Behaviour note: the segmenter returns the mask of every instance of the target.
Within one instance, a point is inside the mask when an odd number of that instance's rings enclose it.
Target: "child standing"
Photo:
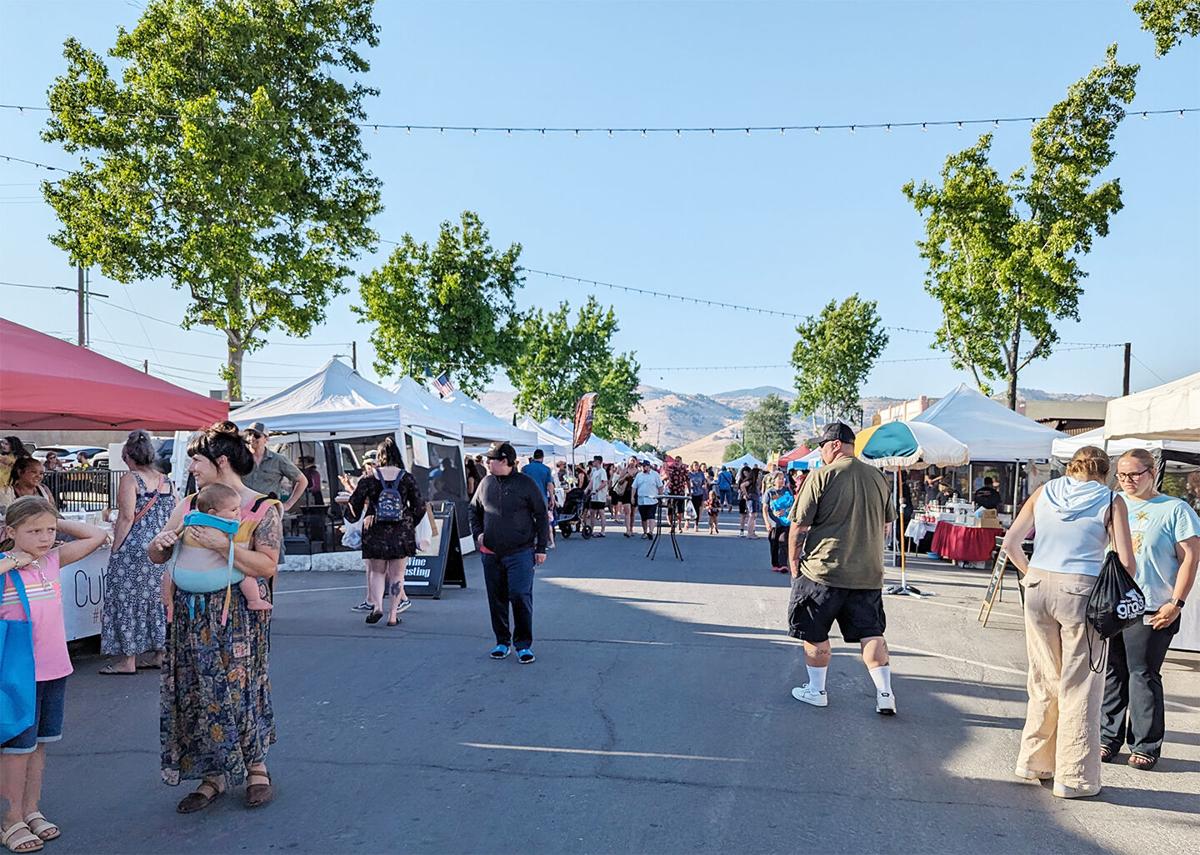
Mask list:
[[[235,521],[240,519],[241,497],[235,489],[220,483],[214,483],[203,488],[195,495],[194,506],[197,512],[226,520]],[[213,564],[211,551],[193,542],[187,533],[187,516],[175,534],[183,534],[179,547],[183,566],[193,570],[208,570],[224,579],[229,569],[227,562],[222,562],[219,569]],[[241,580],[238,585],[250,611],[267,611],[273,608],[271,604],[263,599],[256,578],[243,577],[240,572],[234,571]],[[162,580],[163,596],[168,622],[172,622],[175,584],[170,573],[165,573]],[[192,561],[186,556],[198,554],[200,559],[196,567],[191,566]],[[205,563],[212,566],[204,569]],[[205,586],[206,591],[212,586]]]
[[[32,631],[36,686],[35,721],[27,730],[3,743],[0,753],[0,793],[7,802],[0,831],[0,842],[13,852],[34,852],[43,848],[43,842],[60,837],[60,829],[41,814],[39,807],[45,762],[44,743],[61,740],[62,734],[66,677],[73,671],[67,649],[60,577],[60,567],[79,561],[103,545],[108,534],[95,526],[58,519],[51,505],[41,497],[29,496],[16,499],[7,509],[0,565],[4,585],[0,616],[11,621],[25,619],[24,609],[11,577],[13,571],[19,573],[27,594]],[[56,535],[61,532],[76,539],[55,548]]]
[[[722,502],[719,487],[714,483],[710,487],[706,503],[709,519],[709,534],[718,534],[718,525]]]

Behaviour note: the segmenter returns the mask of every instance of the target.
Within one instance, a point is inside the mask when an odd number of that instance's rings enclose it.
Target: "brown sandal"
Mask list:
[[[199,811],[207,807],[214,801],[223,794],[224,790],[220,789],[217,785],[205,780],[198,786],[196,790],[183,798],[177,805],[177,813],[187,814]],[[206,787],[210,792],[205,792]]]
[[[1117,752],[1112,749],[1108,746],[1101,746],[1100,753],[1100,757],[1101,761],[1106,763],[1114,761]]]
[[[1143,771],[1147,771],[1153,769],[1159,758],[1137,753],[1133,753],[1128,759],[1127,764],[1132,767]]]
[[[265,771],[252,771],[248,773],[245,800],[245,807],[250,808],[257,808],[269,804],[274,798],[274,793],[269,773]],[[265,780],[266,783],[251,783],[254,778]]]

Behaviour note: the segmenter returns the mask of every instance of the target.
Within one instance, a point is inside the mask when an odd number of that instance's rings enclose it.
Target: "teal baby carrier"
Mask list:
[[[241,525],[240,520],[231,520],[192,510],[183,518],[184,532],[174,552],[171,568],[171,578],[178,589],[192,595],[188,597],[189,618],[194,619],[197,603],[202,611],[206,608],[206,599],[203,595],[226,589],[226,593],[221,620],[222,626],[227,622],[233,584],[240,582],[246,577],[234,568],[234,538]],[[224,561],[212,550],[189,541],[186,527],[203,527],[214,528],[227,534],[230,539],[228,554]]]

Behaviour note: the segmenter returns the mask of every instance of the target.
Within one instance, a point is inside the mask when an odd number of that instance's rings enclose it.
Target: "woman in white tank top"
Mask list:
[[[1104,680],[1102,665],[1097,673],[1092,670],[1092,649],[1087,637],[1086,607],[1110,542],[1131,576],[1135,560],[1124,501],[1105,486],[1110,464],[1104,450],[1090,446],[1078,450],[1067,467],[1066,476],[1046,483],[1026,502],[1004,539],[1003,549],[1022,575],[1021,584],[1025,591],[1025,619],[1028,662],[1028,707],[1015,774],[1030,781],[1054,779],[1053,795],[1064,798],[1088,797],[1100,792],[1100,719]],[[1021,547],[1026,536],[1036,528],[1033,557],[1027,559]]]

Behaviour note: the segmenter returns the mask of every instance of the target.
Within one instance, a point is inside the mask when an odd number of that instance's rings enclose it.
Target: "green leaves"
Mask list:
[[[738,443],[744,451],[724,459],[733,459],[747,452],[766,462],[773,453],[790,450],[794,445],[794,436],[790,426],[790,411],[788,403],[777,395],[771,393],[745,415],[742,443]]]
[[[376,324],[370,338],[378,356],[373,366],[384,377],[399,371],[418,378],[427,370],[437,374],[446,371],[463,391],[472,396],[484,391],[497,366],[510,362],[516,349],[518,316],[514,296],[522,284],[518,262],[522,246],[513,243],[505,252],[496,252],[489,243],[489,234],[477,214],[464,210],[458,223],[442,222],[436,244],[418,243],[407,233],[382,267],[360,278],[363,307],[353,307],[363,320]]]
[[[240,396],[241,356],[263,345],[267,331],[279,327],[296,336],[307,336],[352,270],[346,263],[377,239],[367,223],[380,209],[378,180],[368,173],[356,121],[365,118],[361,99],[375,91],[346,79],[368,69],[357,46],[378,44],[369,0],[315,0],[283,4],[270,0],[151,0],[134,30],[120,32],[109,56],[120,61],[121,81],[112,80],[104,59],[70,38],[63,46],[68,69],[48,91],[52,113],[42,137],[81,155],[81,169],[58,184],[42,186],[63,227],[50,239],[79,263],[100,266],[105,275],[123,282],[163,277],[192,297],[181,324],[211,326],[227,333],[230,361],[224,372],[231,397]]]
[[[1142,27],[1154,35],[1156,46],[1156,54],[1161,57],[1182,41],[1182,35],[1195,36],[1200,34],[1200,2],[1196,0],[1139,0],[1132,7],[1142,20]]]
[[[855,294],[840,303],[831,300],[816,318],[809,316],[797,326],[798,340],[794,348],[791,362],[796,371],[795,383],[798,397],[793,407],[797,412],[807,413],[824,412],[831,420],[858,414],[861,387],[869,375],[875,361],[887,346],[889,338],[882,328],[875,301],[865,301]]]
[[[518,410],[541,420],[551,415],[572,419],[578,397],[589,392],[597,392],[593,426],[596,433],[606,438],[635,442],[642,428],[631,416],[642,399],[637,390],[640,366],[631,353],[615,354],[611,342],[619,327],[613,309],[604,310],[594,297],[589,297],[572,326],[569,320],[570,306],[565,302],[549,314],[538,310],[522,319],[518,333],[519,345],[507,372],[517,391],[515,402]]]
[[[1031,137],[1031,162],[1004,181],[989,162],[991,135],[983,135],[975,146],[947,157],[939,186],[909,182],[901,189],[919,213],[925,215],[925,238],[916,244],[927,265],[925,289],[941,303],[943,315],[935,343],[950,354],[955,368],[971,370],[979,387],[990,394],[989,380],[1005,379],[1011,408],[1016,406],[1017,374],[1033,360],[1048,357],[1058,340],[1055,321],[1077,317],[1084,273],[1078,259],[1091,249],[1093,237],[1107,235],[1109,217],[1123,207],[1118,178],[1094,185],[1095,178],[1113,162],[1112,138],[1133,96],[1138,66],[1117,64],[1115,44],[1108,49],[1105,62],[1069,88],[1067,96],[1034,126]]]

